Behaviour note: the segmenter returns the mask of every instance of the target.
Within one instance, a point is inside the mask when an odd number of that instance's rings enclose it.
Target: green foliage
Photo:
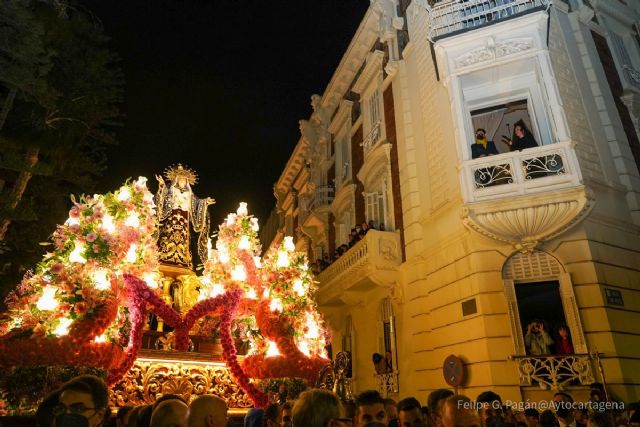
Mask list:
[[[4,295],[20,279],[27,266],[35,264],[43,252],[36,242],[45,241],[57,223],[63,222],[69,209],[68,194],[91,191],[97,179],[106,167],[106,146],[115,143],[113,130],[120,116],[123,81],[117,58],[106,46],[108,41],[98,20],[83,9],[37,0],[0,1],[0,220],[4,218],[12,221],[0,248],[0,295]],[[24,193],[14,191],[25,178],[28,184]],[[28,163],[28,156],[36,152],[36,163]],[[11,206],[14,200],[20,200],[16,207]],[[10,98],[12,91],[17,92],[15,99]]]

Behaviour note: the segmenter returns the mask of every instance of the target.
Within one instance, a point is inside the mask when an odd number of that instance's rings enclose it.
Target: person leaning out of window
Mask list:
[[[487,156],[499,154],[493,141],[488,140],[486,136],[486,131],[482,128],[478,128],[476,131],[476,138],[474,144],[471,145],[472,157],[473,159]]]

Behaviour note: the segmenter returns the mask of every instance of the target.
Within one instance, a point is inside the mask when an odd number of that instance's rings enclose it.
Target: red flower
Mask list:
[[[76,313],[78,316],[82,316],[86,314],[88,310],[88,307],[86,303],[82,301],[75,303],[75,307],[74,309]]]

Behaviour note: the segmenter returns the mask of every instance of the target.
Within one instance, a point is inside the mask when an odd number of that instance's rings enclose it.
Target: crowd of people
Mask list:
[[[351,229],[348,239],[348,243],[343,244],[337,247],[332,256],[326,252],[322,258],[317,260],[311,265],[313,273],[317,275],[339,258],[358,242],[363,239],[369,230],[373,230],[386,231],[384,223],[382,223],[376,228],[373,219],[368,222],[364,222],[360,225],[357,225]]]
[[[556,392],[548,409],[539,412],[531,402],[520,408],[504,405],[500,396],[491,390],[480,393],[475,400],[447,389],[439,389],[429,393],[424,406],[416,397],[409,397],[396,402],[391,399],[384,399],[377,391],[371,390],[360,393],[353,402],[343,403],[336,394],[328,390],[310,389],[303,392],[294,400],[275,401],[264,408],[253,408],[248,411],[243,421],[244,427],[584,427],[640,427],[640,404],[631,405],[621,411],[613,412],[603,404],[607,401],[601,384],[592,385],[590,405],[575,406],[572,396],[564,392]],[[96,427],[105,426],[128,427],[226,427],[232,425],[224,399],[213,395],[200,395],[188,403],[179,395],[161,395],[152,406],[122,407],[113,415],[108,407],[109,393],[103,381],[95,376],[83,375],[73,379],[48,396],[39,407],[36,414],[37,425],[41,427]]]

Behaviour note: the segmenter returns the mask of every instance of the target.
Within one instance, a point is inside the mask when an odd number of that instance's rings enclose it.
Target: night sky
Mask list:
[[[102,192],[116,189],[127,177],[148,176],[153,192],[156,188],[155,175],[171,164],[180,162],[193,168],[199,173],[199,182],[193,189],[198,197],[212,196],[218,201],[211,209],[213,228],[242,201],[248,202],[250,212],[258,216],[263,224],[274,205],[273,186],[299,138],[298,119],[308,119],[311,112],[310,97],[313,93],[322,94],[369,5],[369,0],[280,0],[276,1],[240,0],[81,0],[103,23],[106,33],[112,38],[111,48],[120,55],[126,80],[123,125],[116,133],[120,144],[109,150],[109,167],[97,190]]]

